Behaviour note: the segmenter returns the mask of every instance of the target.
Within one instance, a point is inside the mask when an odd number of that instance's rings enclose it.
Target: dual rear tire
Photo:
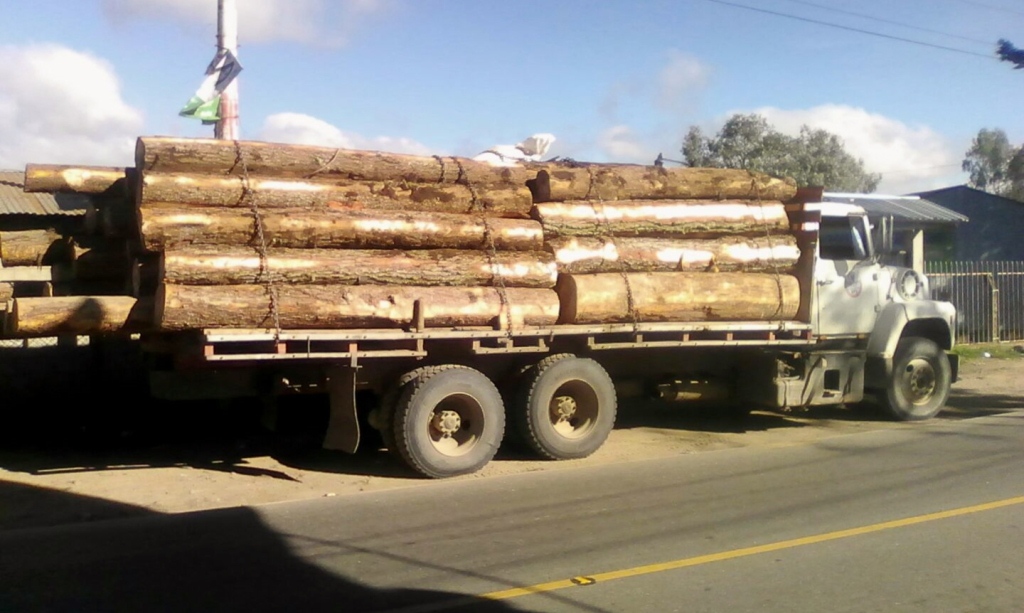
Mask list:
[[[475,369],[459,365],[443,365],[417,369],[401,377],[394,388],[384,396],[375,420],[387,447],[412,469],[426,477],[441,478],[477,472],[495,456],[505,434],[506,412],[501,394],[488,377]],[[548,357],[526,370],[518,380],[518,391],[508,412],[518,432],[531,450],[544,458],[556,460],[582,458],[596,451],[607,438],[615,423],[616,399],[613,383],[605,370],[594,360],[562,354]]]

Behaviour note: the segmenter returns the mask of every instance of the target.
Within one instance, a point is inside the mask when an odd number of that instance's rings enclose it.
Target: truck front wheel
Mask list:
[[[475,472],[488,463],[498,450],[504,433],[505,421],[504,407],[498,390],[484,374],[467,367],[450,365],[427,368],[416,378],[405,385],[395,405],[392,425],[395,449],[400,457],[414,470],[428,477],[440,478]]]
[[[604,443],[614,426],[617,400],[613,382],[602,366],[593,360],[557,354],[541,361],[527,376],[514,412],[515,421],[522,437],[530,448],[543,457],[557,460],[587,457]]]
[[[950,364],[946,355],[933,341],[919,337],[908,337],[900,340],[896,349],[893,365],[893,372],[885,393],[880,395],[881,405],[888,415],[900,421],[916,421],[929,419],[934,416],[944,407],[949,395],[952,377]]]

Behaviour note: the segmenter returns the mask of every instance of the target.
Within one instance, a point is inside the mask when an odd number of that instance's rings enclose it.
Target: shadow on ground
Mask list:
[[[389,552],[368,551],[340,541],[323,541],[317,559],[329,558],[342,574],[334,574],[298,558],[279,535],[265,525],[254,511],[242,508],[175,515],[157,515],[140,508],[58,492],[31,493],[41,504],[65,506],[86,519],[93,514],[112,514],[123,519],[41,529],[0,531],[0,609],[4,611],[201,611],[209,613],[223,611],[381,611],[448,603],[442,610],[495,612],[520,610],[507,603],[435,590],[372,587],[343,577],[346,560],[361,556],[382,556],[397,563],[435,573],[477,576],[458,569],[439,568]],[[0,500],[29,494],[21,487],[0,482]]]

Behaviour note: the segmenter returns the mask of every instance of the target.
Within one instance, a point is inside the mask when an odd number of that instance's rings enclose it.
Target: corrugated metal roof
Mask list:
[[[89,196],[74,194],[24,193],[24,173],[19,171],[12,171],[0,170],[0,215],[8,215],[15,214],[47,216],[51,215],[68,216],[75,216],[84,215],[90,204]]]
[[[826,192],[822,199],[827,202],[837,202],[854,204],[863,207],[869,214],[892,215],[895,219],[925,223],[957,223],[969,221],[968,217],[930,201],[916,196],[895,196],[864,194],[830,193]]]

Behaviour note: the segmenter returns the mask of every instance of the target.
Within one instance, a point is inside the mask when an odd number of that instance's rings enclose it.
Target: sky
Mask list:
[[[1024,3],[1014,0],[314,0],[238,0],[240,29],[240,109],[242,138],[410,153],[472,156],[497,144],[514,144],[534,133],[552,133],[557,139],[547,155],[597,162],[651,163],[657,155],[680,160],[682,138],[693,124],[713,135],[733,113],[761,113],[780,131],[796,135],[802,125],[834,131],[868,170],[884,175],[878,192],[900,194],[966,183],[959,163],[981,128],[1002,128],[1016,146],[1024,144],[1024,73],[995,58],[996,41],[1004,37],[1024,48]],[[21,168],[27,163],[131,165],[138,136],[212,136],[212,129],[177,113],[198,87],[216,50],[216,0],[0,0],[0,168]]]

